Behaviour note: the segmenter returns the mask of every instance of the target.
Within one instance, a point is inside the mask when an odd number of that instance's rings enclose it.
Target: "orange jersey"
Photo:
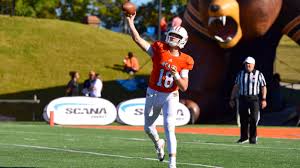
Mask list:
[[[139,65],[138,61],[136,57],[132,57],[131,60],[131,65],[134,70],[138,71],[139,69]]]
[[[172,92],[178,90],[178,87],[175,82],[170,69],[171,65],[175,65],[177,67],[177,71],[180,73],[182,69],[185,69],[192,70],[194,63],[194,62],[193,58],[188,55],[184,53],[180,52],[180,54],[178,57],[170,55],[168,44],[158,41],[152,44],[153,54],[152,58],[153,66],[149,82],[149,87],[155,90],[162,92]]]
[[[137,71],[139,70],[139,63],[136,57],[132,57],[131,59],[127,57],[125,57],[125,59],[123,61],[125,66],[128,67],[129,67]]]

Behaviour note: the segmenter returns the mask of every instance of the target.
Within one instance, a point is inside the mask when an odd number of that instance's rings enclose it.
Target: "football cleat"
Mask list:
[[[164,149],[165,144],[165,140],[163,139],[159,139],[157,143],[156,151],[157,153],[158,159],[159,161],[163,161],[165,156]]]
[[[168,168],[176,168],[176,165],[174,164],[169,164]]]

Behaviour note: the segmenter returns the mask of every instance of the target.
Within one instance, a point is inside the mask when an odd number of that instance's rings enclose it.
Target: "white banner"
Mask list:
[[[54,123],[62,125],[105,125],[110,124],[115,121],[117,116],[117,112],[115,106],[109,101],[105,99],[100,98],[96,98],[81,96],[76,97],[63,97],[52,100],[49,104],[45,107],[43,116],[46,121],[49,121],[50,115],[50,111],[54,111]]]
[[[135,98],[137,99],[133,99],[125,101],[120,103],[117,108],[118,114],[117,121],[123,124],[131,125],[140,126],[144,125],[144,116],[145,98]],[[190,113],[187,107],[183,104],[182,103],[178,103],[177,107],[177,111],[176,126],[187,125],[190,120]],[[162,111],[155,123],[157,125],[163,125],[163,118]]]

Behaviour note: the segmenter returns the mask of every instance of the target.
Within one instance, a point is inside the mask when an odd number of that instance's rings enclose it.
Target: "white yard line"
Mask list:
[[[108,157],[122,158],[125,159],[134,159],[147,160],[154,161],[158,162],[158,160],[153,158],[137,157],[130,156],[118,155],[102,153],[86,151],[77,150],[69,149],[56,148],[52,147],[40,146],[31,145],[19,144],[6,144],[0,143],[0,145],[7,146],[13,146],[18,147],[29,148],[45,150],[59,151],[73,153],[87,154],[92,155]],[[178,165],[185,165],[199,167],[218,168],[224,168],[222,167],[210,165],[201,164],[193,163],[187,163],[177,162]],[[163,162],[167,163],[169,162],[165,161]]]
[[[115,139],[127,140],[134,141],[150,141],[150,139],[138,138],[130,138],[116,137],[112,137]]]

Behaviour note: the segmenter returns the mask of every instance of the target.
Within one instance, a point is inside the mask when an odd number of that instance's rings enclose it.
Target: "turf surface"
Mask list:
[[[0,127],[0,167],[86,167],[109,168],[146,168],[167,167],[167,163],[161,163],[155,160],[156,155],[152,144],[143,132],[120,131],[110,130],[90,129],[66,128],[57,126],[52,128],[43,123],[23,123],[17,122],[9,123],[1,122]],[[300,140],[277,139],[259,138],[259,144],[255,145],[246,144],[240,145],[234,143],[239,137],[227,136],[216,136],[192,134],[177,134],[178,144],[178,168],[201,167],[219,167],[238,168],[245,167],[266,168],[273,167],[283,168],[300,167]],[[203,125],[202,127],[208,127]]]

